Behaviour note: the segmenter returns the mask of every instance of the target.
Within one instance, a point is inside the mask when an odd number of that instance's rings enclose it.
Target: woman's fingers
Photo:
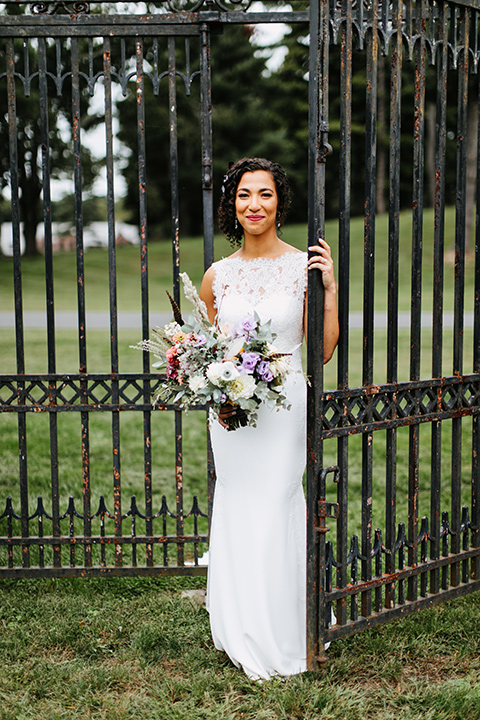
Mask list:
[[[222,406],[218,414],[218,421],[223,427],[228,429],[229,425],[226,421],[227,418],[230,418],[236,415],[236,407],[227,404]]]
[[[322,277],[325,289],[328,289],[334,282],[333,262],[330,248],[327,242],[320,237],[318,240],[318,245],[311,246],[307,249],[312,253],[308,260],[308,270],[319,269],[322,273]]]

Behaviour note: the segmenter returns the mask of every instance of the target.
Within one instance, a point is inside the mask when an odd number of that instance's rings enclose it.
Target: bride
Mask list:
[[[242,427],[229,433],[225,420],[236,411],[227,405],[210,427],[217,479],[212,518],[207,589],[207,604],[214,643],[253,680],[267,679],[274,675],[286,676],[306,671],[306,511],[302,480],[306,458],[306,386],[301,370],[301,349],[306,321],[306,296],[307,272],[318,268],[322,273],[324,292],[324,363],[331,358],[338,339],[335,280],[330,248],[323,239],[313,248],[311,257],[282,241],[276,233],[284,221],[289,202],[289,189],[285,173],[279,165],[261,158],[244,158],[233,165],[225,176],[219,210],[220,228],[238,249],[232,255],[213,264],[205,273],[200,294],[206,304],[210,320],[223,328],[231,328],[256,312],[263,323],[269,319],[280,351],[290,353],[294,371],[288,375],[285,390],[292,408],[276,410],[263,405],[259,409],[257,427]]]

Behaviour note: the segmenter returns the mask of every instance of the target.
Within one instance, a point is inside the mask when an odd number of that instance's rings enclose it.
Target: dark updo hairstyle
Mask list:
[[[274,180],[278,199],[277,216],[276,220],[278,228],[283,226],[290,202],[290,190],[286,174],[280,165],[263,158],[243,158],[230,167],[223,180],[222,193],[218,211],[219,228],[226,236],[233,247],[241,245],[243,237],[243,227],[236,220],[235,202],[238,185],[244,173],[260,170],[270,172]]]

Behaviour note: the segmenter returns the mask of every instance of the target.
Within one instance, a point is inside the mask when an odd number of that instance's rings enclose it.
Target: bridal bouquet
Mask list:
[[[193,316],[185,323],[178,307],[171,298],[174,320],[162,328],[152,330],[153,339],[144,341],[133,347],[151,352],[158,360],[151,367],[165,367],[166,375],[154,400],[154,404],[160,401],[177,403],[184,410],[195,404],[208,405],[217,416],[222,406],[230,405],[236,408],[235,415],[225,420],[229,425],[228,429],[233,430],[240,426],[256,426],[258,406],[265,401],[269,406],[289,409],[290,405],[282,391],[286,376],[291,370],[288,354],[278,352],[273,344],[275,337],[270,328],[270,321],[262,323],[256,313],[246,317],[227,333],[209,322],[206,306],[201,299],[187,274],[181,273],[185,296],[193,305]]]

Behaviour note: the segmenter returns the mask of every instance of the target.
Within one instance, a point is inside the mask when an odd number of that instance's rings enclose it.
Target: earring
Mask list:
[[[238,220],[239,219],[235,218],[235,230],[237,231],[239,226],[238,224]]]

